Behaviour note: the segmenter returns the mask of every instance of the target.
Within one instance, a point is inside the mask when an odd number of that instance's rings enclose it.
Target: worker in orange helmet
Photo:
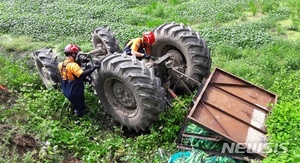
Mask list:
[[[59,63],[58,67],[61,77],[61,85],[62,91],[65,97],[70,101],[73,106],[75,116],[82,117],[85,111],[84,85],[83,80],[89,75],[96,69],[100,66],[95,66],[91,68],[84,71],[81,69],[78,63],[76,63],[76,58],[81,49],[78,45],[74,44],[69,44],[65,47],[64,51],[66,58],[63,62]]]
[[[154,33],[150,31],[151,32],[147,32],[143,33],[142,38],[136,38],[131,40],[126,44],[124,48],[124,52],[129,55],[134,55],[139,59],[141,60],[142,58],[151,59],[150,52],[150,48],[155,42],[155,38]]]

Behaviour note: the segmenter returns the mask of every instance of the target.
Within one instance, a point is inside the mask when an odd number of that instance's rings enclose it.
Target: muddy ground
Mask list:
[[[13,105],[13,103],[14,103],[16,99],[11,91],[3,85],[0,85],[0,105],[2,105],[6,107]]]
[[[24,155],[25,153],[34,149],[37,148],[37,144],[34,137],[32,135],[26,134],[22,134],[18,133],[18,131],[15,127],[8,124],[4,124],[3,122],[0,122],[0,138],[1,144],[6,146],[8,150],[5,153],[6,156],[11,156],[15,154],[15,152],[20,155]],[[6,87],[4,85],[0,85],[0,103],[1,109],[7,110],[11,108],[14,104],[16,100],[17,99],[15,94]]]
[[[6,149],[5,151],[0,151],[0,157],[10,158],[17,157],[13,155],[18,155],[20,159],[22,159],[22,156],[28,152],[33,151],[39,151],[40,149],[40,145],[38,141],[34,136],[35,135],[27,134],[22,134],[22,132],[16,127],[9,124],[6,124],[2,122],[0,122],[0,145]],[[8,110],[9,109],[13,106],[17,99],[17,96],[5,86],[0,84],[0,109]],[[69,157],[69,158],[62,160],[61,163],[80,163],[82,162],[74,157]],[[38,155],[39,154],[35,154],[34,156],[33,154],[33,159],[38,160],[39,160]],[[22,162],[22,160],[18,161]]]

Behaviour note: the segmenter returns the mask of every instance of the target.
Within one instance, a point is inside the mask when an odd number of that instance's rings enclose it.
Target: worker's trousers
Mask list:
[[[65,97],[70,101],[74,108],[74,114],[75,114],[79,117],[83,116],[85,110],[85,106],[84,89],[84,85],[82,80],[80,79],[76,79],[72,81],[70,80],[62,80],[61,85],[62,90]]]

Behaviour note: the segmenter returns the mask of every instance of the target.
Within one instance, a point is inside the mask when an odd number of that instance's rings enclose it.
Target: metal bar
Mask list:
[[[182,76],[186,77],[187,79],[193,81],[197,86],[201,86],[201,83],[190,77],[179,71],[174,68],[172,68],[173,71],[181,75]]]
[[[172,89],[173,91],[175,87],[176,89],[176,86],[180,83],[178,82],[182,81],[182,76],[179,76],[179,78],[176,82],[173,88]]]
[[[206,81],[203,87],[203,85],[200,85],[201,90],[202,89],[195,101],[193,107],[192,107],[190,112],[188,116],[190,117],[193,112],[194,112],[197,107],[197,106],[201,100],[202,97],[206,89],[209,84],[210,81],[213,76],[214,75],[210,75]],[[212,74],[214,74],[216,70],[216,69],[217,68],[213,69]]]
[[[101,55],[102,55],[104,54],[100,52],[104,51],[100,48],[95,48],[97,49],[92,50],[89,52],[88,53],[93,55],[99,53]]]
[[[232,85],[236,86],[245,87],[250,87],[248,88],[254,87],[252,85],[238,84],[230,84],[226,83],[214,82],[210,82],[210,84],[214,84],[226,86],[232,86]]]
[[[182,137],[194,138],[201,139],[209,140],[214,141],[219,141],[222,139],[220,137],[216,136],[215,137],[211,136],[197,134],[191,133],[182,133]]]
[[[174,90],[180,81],[181,83],[188,92],[190,94],[192,94],[191,90],[190,90],[186,84],[182,81],[182,77],[184,76],[179,76],[179,78],[176,83],[173,87],[172,90]]]
[[[168,86],[167,90],[170,95],[175,99],[180,101],[182,100],[179,100],[177,95],[175,94],[173,90],[171,90]]]

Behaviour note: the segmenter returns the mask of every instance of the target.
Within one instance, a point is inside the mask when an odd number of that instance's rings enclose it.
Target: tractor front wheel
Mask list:
[[[33,53],[33,57],[35,61],[35,64],[38,70],[39,76],[40,76],[42,80],[44,85],[48,88],[53,88],[51,87],[58,88],[59,83],[60,81],[60,77],[58,69],[58,63],[57,56],[53,53],[52,49],[48,48],[43,48]]]

